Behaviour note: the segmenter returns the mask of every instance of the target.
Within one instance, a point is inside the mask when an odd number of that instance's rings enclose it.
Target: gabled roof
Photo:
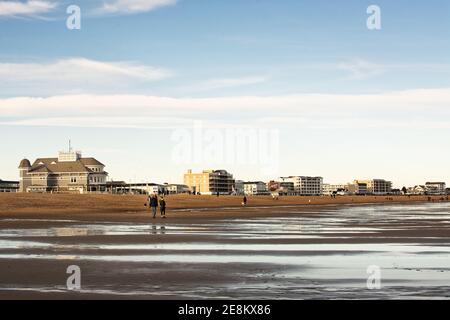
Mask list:
[[[37,158],[28,173],[39,173],[43,172],[50,173],[68,173],[72,172],[83,173],[91,173],[94,172],[85,166],[91,165],[100,165],[104,166],[100,162],[93,158],[82,158],[76,161],[61,162],[56,158]]]
[[[90,157],[91,158],[81,158],[80,161],[86,166],[90,165],[99,166],[104,166],[104,164],[103,164],[94,158]]]
[[[51,171],[46,167],[45,163],[44,165],[37,164],[36,166],[32,166],[32,168],[28,171],[31,172],[36,173],[40,173],[44,172],[48,173]]]

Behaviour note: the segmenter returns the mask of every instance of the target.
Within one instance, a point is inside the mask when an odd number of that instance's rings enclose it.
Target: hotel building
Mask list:
[[[224,170],[205,170],[200,173],[193,173],[192,170],[188,170],[188,171],[184,176],[184,184],[188,186],[192,193],[198,193],[204,195],[214,195],[218,194],[227,195],[232,194],[235,185],[235,181],[233,175]]]

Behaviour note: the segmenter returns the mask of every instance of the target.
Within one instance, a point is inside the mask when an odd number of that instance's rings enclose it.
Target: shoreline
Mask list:
[[[238,196],[219,196],[170,195],[165,197],[168,205],[167,210],[167,220],[195,220],[205,218],[236,218],[243,217],[247,218],[285,215],[287,211],[298,208],[299,211],[320,210],[324,207],[347,205],[358,205],[427,203],[429,196],[340,196],[333,198],[326,196],[284,196],[275,201],[269,196],[258,196],[248,197],[248,204],[245,208],[241,205],[242,197]],[[6,194],[0,194],[0,219],[73,219],[91,221],[139,221],[155,221],[150,218],[150,211],[144,206],[146,195],[76,194]],[[430,196],[433,202],[448,202],[448,196]],[[157,221],[161,221],[158,209]]]

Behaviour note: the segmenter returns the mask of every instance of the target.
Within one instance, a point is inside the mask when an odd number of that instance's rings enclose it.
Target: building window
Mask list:
[[[70,181],[72,182],[70,183],[76,183],[77,182],[77,178],[75,177],[71,177]]]

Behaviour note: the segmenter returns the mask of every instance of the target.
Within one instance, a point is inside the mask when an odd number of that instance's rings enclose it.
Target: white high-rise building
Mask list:
[[[294,189],[296,195],[310,195],[308,196],[320,195],[322,194],[323,178],[321,177],[299,176],[291,176],[287,177],[281,177],[282,182],[290,182],[294,183]]]

